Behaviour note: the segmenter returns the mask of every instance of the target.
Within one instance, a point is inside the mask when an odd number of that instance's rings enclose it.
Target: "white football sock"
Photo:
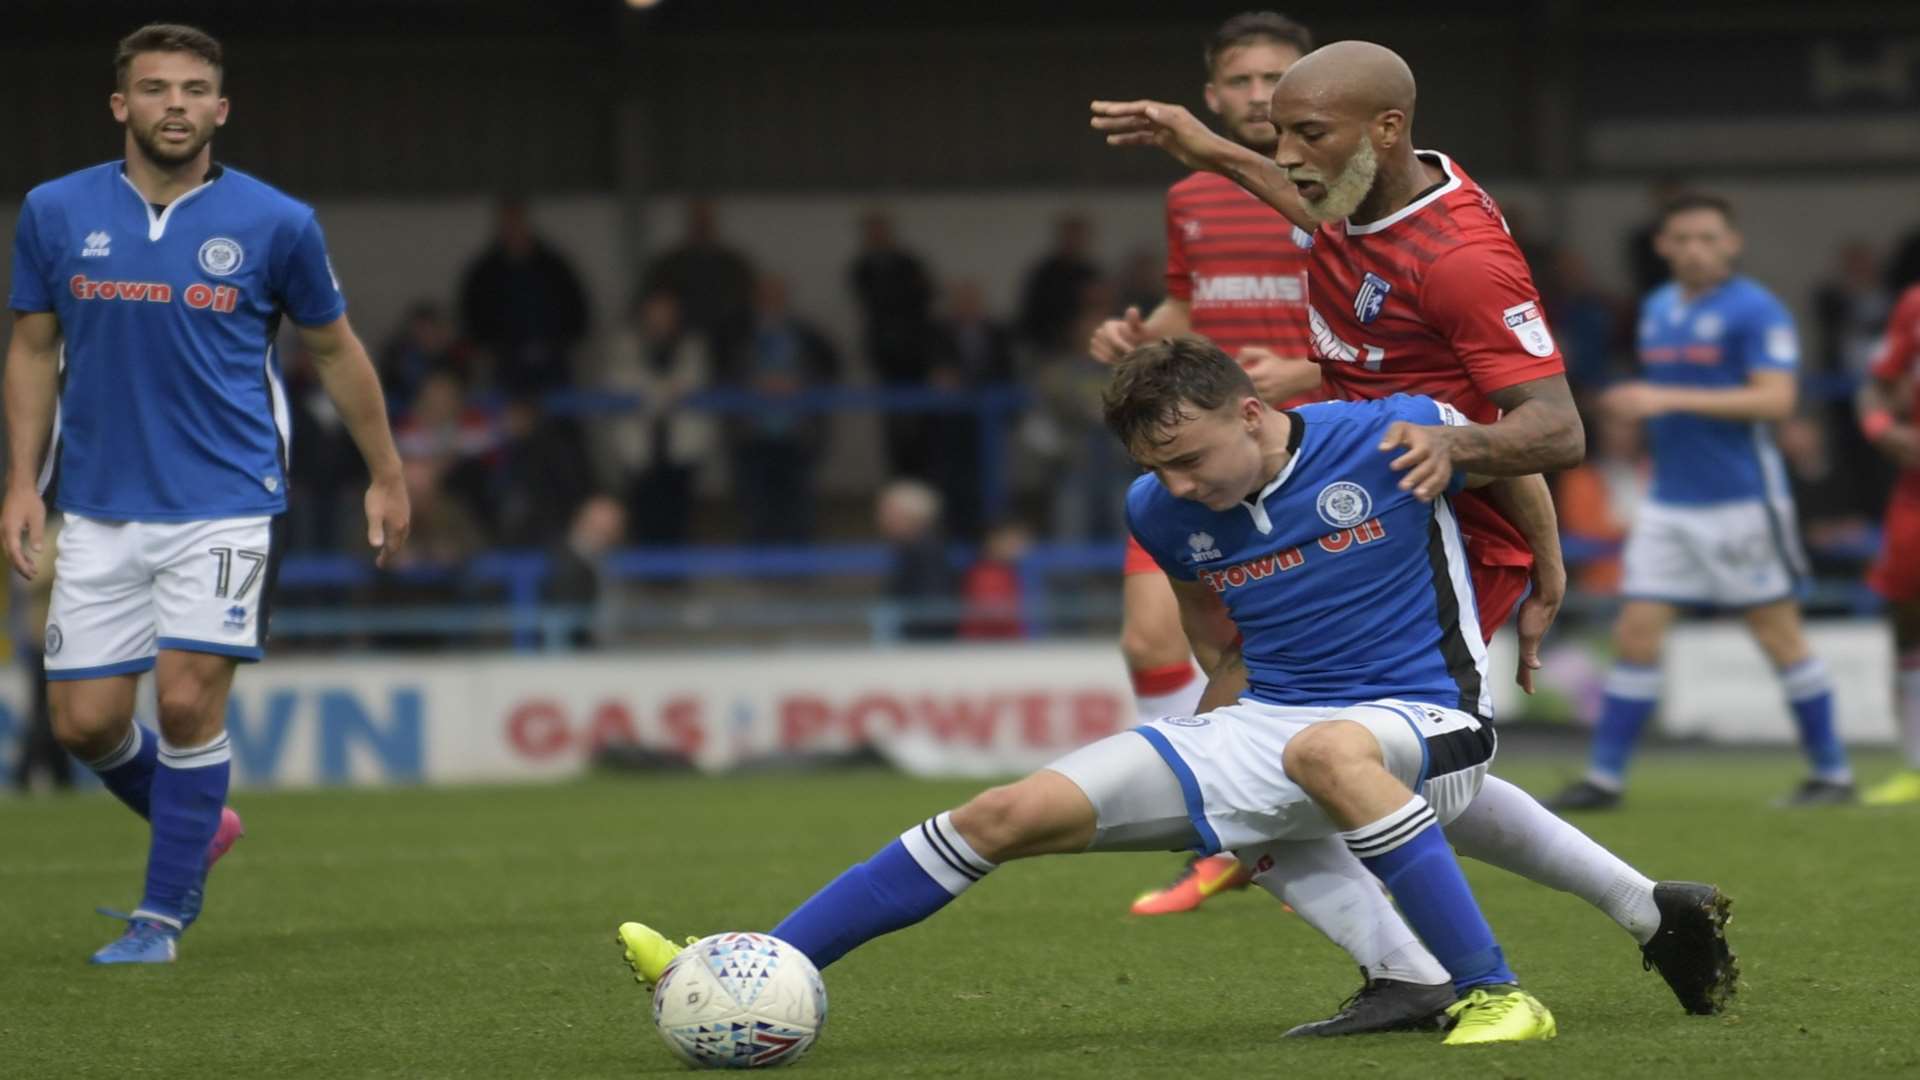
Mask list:
[[[1600,909],[1644,945],[1659,927],[1659,913],[1653,899],[1654,882],[1546,808],[1521,789],[1494,776],[1487,776],[1478,795],[1464,812],[1443,828],[1458,854],[1494,865],[1549,887],[1574,894]]]
[[[1235,852],[1254,871],[1253,881],[1291,907],[1300,917],[1349,954],[1372,977],[1427,985],[1451,982],[1449,974],[1419,941],[1377,881],[1337,836],[1316,840],[1272,843]]]
[[[956,897],[995,869],[998,865],[981,857],[952,824],[949,810],[905,831],[899,838],[908,853],[927,875],[948,892]]]
[[[1135,691],[1137,723],[1145,723],[1168,716],[1193,716],[1209,682],[1195,664],[1192,668],[1193,675],[1190,680],[1176,689],[1164,693],[1152,695],[1142,695]]]

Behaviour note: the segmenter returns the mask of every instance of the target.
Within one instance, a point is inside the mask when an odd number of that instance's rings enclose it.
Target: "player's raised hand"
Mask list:
[[[45,504],[38,491],[28,488],[10,488],[0,508],[0,530],[4,530],[4,544],[8,560],[17,573],[27,581],[34,578],[44,541]]]
[[[1422,501],[1429,502],[1444,492],[1454,472],[1451,456],[1451,428],[1396,421],[1377,447],[1382,452],[1404,451],[1389,464],[1393,471],[1406,473],[1398,484],[1401,490],[1409,491]]]
[[[376,479],[367,491],[364,503],[368,524],[368,544],[377,550],[376,565],[384,570],[403,548],[410,531],[410,500],[403,480],[397,476],[387,479]]]
[[[1868,440],[1872,446],[1897,464],[1907,468],[1920,467],[1920,427],[1906,423],[1895,423]]]
[[[1221,145],[1232,147],[1181,106],[1146,100],[1127,102],[1097,101],[1091,102],[1092,128],[1105,134],[1107,143],[1112,146],[1157,146],[1189,168],[1212,171]]]
[[[1537,559],[1534,567],[1532,587],[1519,609],[1516,624],[1519,652],[1516,684],[1527,694],[1534,693],[1534,673],[1543,666],[1539,658],[1540,645],[1556,617],[1565,597],[1566,575],[1564,566],[1556,560],[1547,565]]]
[[[1138,306],[1129,306],[1123,317],[1102,322],[1092,335],[1089,345],[1091,356],[1103,363],[1114,363],[1146,340],[1147,328]]]
[[[1284,357],[1263,346],[1245,346],[1236,354],[1235,360],[1249,376],[1259,397],[1268,403],[1279,403],[1312,391],[1322,383],[1319,367],[1312,360]]]

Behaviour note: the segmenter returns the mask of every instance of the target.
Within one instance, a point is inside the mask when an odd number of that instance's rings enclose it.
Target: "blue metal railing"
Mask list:
[[[485,553],[461,565],[415,566],[384,573],[385,580],[402,584],[451,584],[499,589],[498,601],[440,606],[286,608],[275,616],[275,631],[285,636],[336,636],[358,634],[507,636],[518,650],[561,648],[592,617],[585,609],[545,604],[542,597],[553,563],[543,551],[509,550]],[[601,563],[604,574],[619,582],[675,582],[803,578],[884,577],[893,566],[893,552],[882,544],[832,546],[633,548],[610,552]],[[910,620],[955,620],[969,611],[959,600],[904,605],[880,598],[779,603],[760,601],[703,601],[710,621],[749,628],[865,623],[876,639],[887,639]],[[1028,634],[1039,633],[1060,618],[1105,617],[1113,606],[1059,597],[1054,587],[1060,576],[1118,574],[1124,545],[1115,542],[1034,545],[1015,566],[1021,587],[1019,617]],[[351,589],[381,582],[384,574],[362,559],[343,554],[288,555],[279,574],[281,589]],[[1858,611],[1874,611],[1878,602],[1856,582],[1821,582],[1816,594],[1822,604]],[[1619,543],[1566,534],[1562,546],[1570,566],[1617,554]],[[1877,532],[1849,542],[1820,549],[1821,555],[1864,562],[1878,549]],[[953,545],[948,554],[957,571],[971,565],[977,553],[966,545]],[[672,627],[685,619],[644,616],[627,620],[632,626]]]
[[[287,609],[276,616],[276,630],[293,636],[363,633],[509,635],[517,649],[553,648],[586,623],[583,611],[544,605],[542,595],[552,568],[548,555],[535,549],[488,551],[460,566],[414,566],[387,574],[387,580],[405,584],[453,584],[500,590],[499,602],[443,607]],[[737,390],[710,390],[683,399],[683,407],[729,415],[808,414],[857,411],[974,415],[979,421],[977,466],[987,519],[1003,515],[1009,500],[1007,439],[1015,415],[1032,403],[1024,387],[1006,385],[961,392],[921,388],[835,388],[774,398]],[[883,577],[892,567],[892,553],[882,544],[840,546],[635,548],[613,552],[603,566],[613,579],[636,582],[825,577]],[[1053,578],[1063,575],[1115,573],[1121,564],[1122,544],[1110,543],[1037,545],[1019,562],[1023,622],[1034,632],[1051,616],[1080,609],[1049,594]],[[300,554],[287,557],[279,574],[282,589],[345,589],[373,585],[382,576],[368,562],[349,554]],[[908,618],[899,605],[865,599],[851,604],[810,604],[808,614],[787,605],[782,625],[791,625],[795,617],[843,620],[864,615],[879,637]],[[569,388],[544,399],[553,413],[583,417],[619,415],[643,404],[638,395]],[[1844,400],[1859,386],[1853,376],[1808,374],[1801,379],[1807,400]],[[1619,545],[1576,535],[1562,535],[1566,559],[1574,565],[1616,553]],[[1877,534],[1860,543],[1822,553],[1864,562],[1878,545]],[[1874,601],[1860,589],[1836,585],[1827,590],[1828,599],[1843,595],[1854,609],[1869,609]],[[911,617],[957,615],[957,605],[917,605]],[[972,563],[974,551],[958,545],[950,553],[957,569]],[[756,624],[754,608],[744,606],[727,617]]]

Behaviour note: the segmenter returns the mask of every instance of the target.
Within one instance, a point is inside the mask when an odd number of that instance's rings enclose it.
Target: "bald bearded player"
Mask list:
[[[1279,136],[1272,158],[1218,136],[1179,106],[1150,101],[1094,102],[1092,123],[1114,146],[1158,146],[1190,168],[1223,174],[1313,236],[1307,288],[1314,355],[1332,397],[1361,399],[1416,392],[1449,402],[1476,423],[1468,428],[1397,423],[1381,444],[1408,490],[1434,498],[1454,468],[1489,475],[1530,475],[1579,463],[1584,433],[1530,274],[1492,199],[1444,154],[1414,149],[1410,133],[1417,88],[1401,57],[1373,43],[1347,41],[1317,49],[1294,64],[1279,82],[1268,113]],[[1445,830],[1459,852],[1584,898],[1630,932],[1690,1013],[1718,1012],[1731,992],[1733,966],[1721,932],[1725,900],[1709,886],[1653,882],[1547,811],[1519,788],[1491,776],[1474,804]],[[1357,867],[1313,867],[1309,888],[1296,867],[1263,867],[1257,878],[1361,962],[1369,982],[1341,1014],[1293,1034],[1344,1034],[1399,1026],[1415,1019],[1436,979],[1390,905],[1376,901]],[[1519,608],[1520,686],[1530,692],[1541,639],[1559,608],[1566,580],[1556,536],[1526,538],[1488,503],[1468,491],[1454,497],[1486,637]]]

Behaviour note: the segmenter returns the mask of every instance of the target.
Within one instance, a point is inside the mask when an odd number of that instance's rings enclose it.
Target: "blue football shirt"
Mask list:
[[[114,161],[37,186],[26,197],[14,239],[11,307],[18,312],[54,312],[64,339],[61,391],[48,474],[57,475],[55,505],[64,510],[112,521],[180,521],[276,514],[285,509],[289,414],[273,344],[283,315],[306,327],[340,318],[346,307],[327,260],[323,238],[311,209],[247,174],[217,166],[209,180],[162,209],[151,206]]]
[[[1688,299],[1676,282],[1651,292],[1643,304],[1638,330],[1638,350],[1648,382],[1664,386],[1730,389],[1745,386],[1751,373],[1765,370],[1796,371],[1800,353],[1792,314],[1767,290],[1749,277],[1736,276],[1697,298]],[[1790,498],[1784,465],[1766,422],[1716,419],[1689,413],[1674,413],[1647,420],[1654,469],[1651,498],[1669,504],[1710,504],[1766,498]]]
[[[1423,503],[1398,487],[1401,476],[1377,445],[1393,422],[1462,423],[1458,412],[1429,398],[1398,395],[1372,401],[1319,403],[1292,410],[1292,454],[1280,473],[1256,496],[1225,512],[1173,496],[1152,473],[1136,479],[1127,496],[1128,523],[1139,542],[1173,578],[1201,582],[1219,594],[1239,630],[1253,699],[1273,704],[1338,707],[1390,697],[1457,708],[1491,720],[1494,708],[1465,549],[1449,499]]]

